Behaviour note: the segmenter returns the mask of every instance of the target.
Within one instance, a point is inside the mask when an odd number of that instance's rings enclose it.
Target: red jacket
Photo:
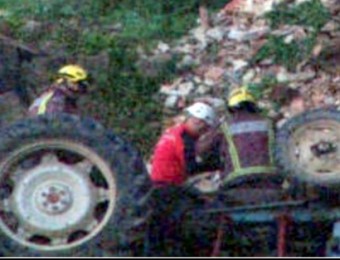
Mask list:
[[[181,124],[170,128],[163,134],[158,142],[155,147],[152,159],[151,177],[152,181],[162,183],[173,184],[177,185],[181,184],[185,181],[186,177],[186,168],[184,156],[184,145],[182,135],[185,130],[185,126]]]

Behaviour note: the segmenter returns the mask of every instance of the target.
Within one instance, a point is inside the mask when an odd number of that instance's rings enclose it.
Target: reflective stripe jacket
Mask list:
[[[271,122],[256,114],[241,112],[235,112],[232,116],[228,123],[224,122],[221,127],[224,135],[221,147],[221,157],[224,162],[223,174],[226,182],[237,178],[241,176],[260,174],[268,174],[275,173],[272,151],[273,140],[274,138],[273,128]]]
[[[39,115],[49,113],[77,113],[76,99],[67,89],[62,86],[53,86],[44,92],[41,96],[34,100],[28,111],[28,115],[31,116]]]

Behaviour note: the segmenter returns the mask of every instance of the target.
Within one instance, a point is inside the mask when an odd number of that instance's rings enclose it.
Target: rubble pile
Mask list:
[[[202,99],[210,100],[219,111],[224,111],[226,98],[231,89],[241,85],[253,86],[255,90],[261,90],[259,97],[259,105],[268,111],[268,115],[275,117],[280,114],[287,118],[306,109],[324,106],[340,106],[340,32],[339,28],[340,4],[339,0],[323,0],[322,4],[327,8],[330,18],[317,33],[310,54],[306,56],[302,56],[294,66],[289,66],[290,53],[284,53],[281,58],[289,60],[288,64],[279,64],[274,57],[266,57],[262,59],[257,59],[271,39],[282,39],[281,44],[289,46],[293,42],[307,43],[306,39],[313,33],[313,27],[293,24],[292,25],[282,24],[274,29],[263,15],[264,11],[268,11],[278,4],[277,1],[269,0],[256,1],[234,0],[213,17],[210,27],[200,26],[191,30],[188,35],[171,44],[160,42],[152,54],[144,58],[150,61],[167,60],[180,57],[177,66],[180,76],[171,82],[167,82],[160,87],[159,94],[164,103],[164,110],[165,122],[175,120],[182,108],[194,101]],[[287,96],[287,89],[296,91],[303,102],[299,105],[291,105],[291,100],[279,103]],[[290,6],[302,4],[302,0],[290,1]],[[266,82],[271,82],[270,88],[263,88]],[[247,8],[242,8],[242,4],[248,4]],[[259,8],[259,4],[267,8]]]

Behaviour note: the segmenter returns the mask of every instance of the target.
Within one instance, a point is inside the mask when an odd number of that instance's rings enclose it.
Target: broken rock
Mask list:
[[[268,34],[270,30],[268,27],[264,27],[262,28],[258,28],[246,31],[238,28],[232,28],[228,34],[227,37],[232,40],[234,40],[240,42],[249,41],[259,39],[263,37],[267,34]]]

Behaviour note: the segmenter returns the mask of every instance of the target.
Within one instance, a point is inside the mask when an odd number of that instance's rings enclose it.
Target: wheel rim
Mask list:
[[[25,145],[11,153],[0,166],[0,225],[5,233],[20,244],[32,249],[45,251],[66,250],[80,245],[95,237],[107,223],[114,210],[116,194],[114,175],[111,171],[109,165],[91,149],[81,144],[64,140],[45,140]]]
[[[290,138],[291,141],[288,143],[289,151],[289,155],[292,160],[293,164],[298,166],[301,171],[305,173],[305,178],[308,178],[322,180],[327,180],[336,176],[340,177],[340,123],[330,120],[318,120],[304,125],[295,130],[292,134]]]

